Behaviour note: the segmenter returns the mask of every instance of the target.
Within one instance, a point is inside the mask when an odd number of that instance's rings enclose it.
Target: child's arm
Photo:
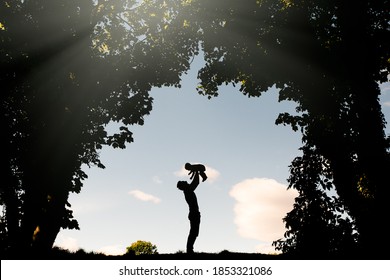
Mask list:
[[[189,171],[188,175],[190,175],[190,179],[193,179],[195,174],[195,170],[193,169],[193,165],[189,164],[191,163],[186,163],[185,165],[185,169]]]
[[[194,177],[196,172],[195,171],[191,171],[187,174],[190,175],[190,179],[193,179]]]

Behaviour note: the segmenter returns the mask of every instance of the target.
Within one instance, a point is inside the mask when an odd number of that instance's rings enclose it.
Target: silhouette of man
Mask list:
[[[190,222],[190,229],[187,241],[187,245],[186,249],[188,254],[193,254],[193,246],[197,237],[199,233],[200,221],[201,216],[199,210],[196,194],[195,196],[195,190],[199,184],[199,172],[195,172],[191,183],[189,184],[185,181],[180,181],[176,184],[178,189],[184,192],[185,199],[189,207],[189,213],[188,218]]]

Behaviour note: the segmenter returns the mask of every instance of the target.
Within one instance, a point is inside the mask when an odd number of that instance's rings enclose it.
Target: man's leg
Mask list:
[[[191,217],[190,222],[190,230],[187,241],[187,253],[193,253],[193,246],[197,237],[199,233],[200,223],[200,213],[199,216],[195,217]]]

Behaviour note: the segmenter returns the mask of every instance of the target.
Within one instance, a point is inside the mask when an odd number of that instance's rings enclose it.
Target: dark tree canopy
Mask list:
[[[180,76],[189,69],[193,57],[202,52],[207,64],[197,73],[200,81],[197,91],[210,98],[217,96],[220,85],[233,83],[245,96],[257,97],[274,85],[279,89],[279,100],[295,101],[297,114],[281,113],[276,121],[302,133],[302,155],[291,163],[290,186],[299,192],[293,211],[286,215],[286,238],[274,243],[283,252],[305,255],[316,246],[320,255],[351,251],[356,247],[363,253],[376,253],[390,248],[388,244],[372,245],[388,216],[389,178],[389,140],[384,133],[385,123],[379,102],[379,83],[388,81],[390,67],[389,24],[390,20],[389,1],[357,1],[249,0],[244,2],[239,0],[101,0],[97,1],[47,0],[0,2],[1,117],[2,143],[1,171],[5,179],[1,189],[0,200],[5,209],[1,227],[3,248],[35,248],[43,250],[51,247],[60,228],[78,228],[68,204],[69,192],[79,192],[86,176],[81,169],[82,164],[103,166],[99,159],[99,151],[104,144],[120,149],[133,140],[130,125],[143,125],[143,117],[152,110],[152,98],[147,94],[153,86],[180,86]],[[112,121],[122,124],[118,133],[109,136],[104,127]],[[337,192],[338,197],[328,197],[331,189]]]
[[[197,47],[188,48],[191,43],[184,40],[180,50],[155,48],[155,36],[160,30],[144,19],[148,18],[153,23],[149,8],[140,6],[138,1],[73,1],[65,0],[27,1],[1,1],[0,6],[0,53],[1,111],[2,147],[1,168],[3,180],[0,199],[5,211],[2,220],[2,248],[6,250],[29,249],[44,251],[51,247],[60,228],[79,228],[78,223],[73,217],[68,198],[70,192],[80,193],[82,182],[87,176],[81,169],[82,164],[104,166],[99,159],[99,151],[104,144],[116,148],[125,148],[125,143],[133,141],[130,125],[142,125],[144,116],[150,113],[153,99],[147,94],[152,86],[179,86],[181,72],[186,71]],[[121,124],[119,131],[109,136],[104,127],[110,122],[117,122]],[[176,55],[180,51],[179,60]]]

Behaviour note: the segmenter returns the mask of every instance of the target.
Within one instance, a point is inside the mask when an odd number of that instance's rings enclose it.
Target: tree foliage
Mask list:
[[[284,252],[307,252],[313,244],[322,244],[318,251],[328,254],[344,251],[358,243],[360,252],[371,253],[381,249],[370,245],[381,231],[383,222],[388,219],[389,141],[384,132],[385,123],[379,102],[379,83],[388,81],[390,67],[389,24],[389,0],[375,1],[269,0],[249,0],[244,3],[238,0],[103,0],[95,1],[49,0],[1,1],[0,17],[1,103],[1,167],[5,184],[1,186],[0,201],[5,208],[4,224],[6,247],[50,248],[60,228],[79,228],[73,217],[68,198],[70,192],[79,192],[86,175],[81,169],[82,164],[104,166],[99,159],[99,151],[105,144],[120,149],[133,140],[130,125],[143,125],[143,117],[151,112],[152,99],[147,92],[154,86],[180,86],[180,75],[189,69],[192,59],[202,51],[206,63],[198,72],[199,81],[198,92],[210,98],[217,96],[220,85],[231,83],[248,97],[257,97],[274,85],[279,89],[279,99],[297,102],[296,114],[281,113],[276,121],[302,133],[302,156],[292,161],[289,185],[300,192],[293,210],[286,217],[286,238],[275,243]],[[109,136],[104,127],[111,121],[121,123],[119,131]],[[329,197],[329,189],[337,191],[337,197]]]
[[[105,144],[120,149],[133,140],[130,126],[143,124],[145,115],[149,114],[152,108],[152,99],[147,92],[154,86],[179,86],[180,75],[188,69],[190,60],[197,50],[197,46],[191,48],[191,42],[183,41],[179,57],[176,49],[168,48],[160,49],[156,47],[161,26],[153,21],[155,17],[150,14],[151,5],[148,9],[133,0],[95,1],[52,0],[48,1],[16,0],[0,2],[0,59],[1,63],[0,76],[2,91],[0,103],[1,109],[1,168],[3,181],[0,196],[4,211],[2,219],[2,248],[11,251],[21,247],[26,251],[32,249],[40,252],[50,249],[60,228],[78,229],[79,225],[73,216],[68,199],[69,193],[79,193],[86,175],[81,168],[83,164],[105,168],[99,157],[99,152]],[[119,131],[110,134],[104,129],[109,122],[119,122]]]
[[[152,244],[151,242],[139,240],[130,245],[130,246],[126,248],[126,254],[139,255],[149,255],[158,254],[157,246]]]
[[[288,213],[284,219],[287,230],[285,234],[286,239],[280,239],[274,242],[276,249],[288,254],[292,254],[299,257],[314,257],[319,258],[330,257],[349,257],[356,253],[356,246],[358,238],[357,230],[355,225],[348,214],[348,210],[339,197],[329,195],[330,191],[334,191],[334,185],[331,168],[328,161],[323,157],[312,147],[305,146],[301,148],[303,155],[294,159],[291,165],[291,174],[289,180],[289,187],[296,188],[299,194],[295,201],[294,206],[292,211]]]

